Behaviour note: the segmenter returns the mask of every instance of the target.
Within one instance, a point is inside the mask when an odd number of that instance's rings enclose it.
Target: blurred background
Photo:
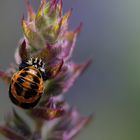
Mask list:
[[[87,71],[77,80],[75,84],[66,95],[66,97],[69,103],[79,109],[82,115],[86,116],[94,112],[95,116],[94,121],[76,137],[76,140],[140,140],[140,1],[138,0],[64,0],[64,11],[66,11],[70,8],[74,8],[70,23],[70,29],[73,29],[78,26],[81,21],[84,23],[83,29],[78,38],[73,56],[73,60],[77,62],[82,62],[91,57],[93,58],[93,63]],[[4,70],[8,67],[9,63],[14,62],[14,51],[21,36],[22,38],[21,19],[23,14],[26,15],[25,0],[1,0],[0,3],[0,69]],[[0,122],[4,119],[5,114],[11,109],[11,103],[8,97],[8,87],[0,80]],[[36,10],[41,0],[30,0]],[[0,136],[0,140],[4,140],[7,138]]]

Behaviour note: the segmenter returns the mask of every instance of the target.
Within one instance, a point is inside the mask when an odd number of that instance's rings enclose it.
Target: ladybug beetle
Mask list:
[[[12,102],[16,105],[21,107],[25,109],[29,109],[35,107],[39,101],[41,97],[44,92],[44,81],[48,79],[47,74],[44,67],[45,67],[45,65],[40,58],[31,58],[27,61],[23,61],[19,66],[19,71],[17,72],[12,76],[10,85],[9,90],[9,96]]]

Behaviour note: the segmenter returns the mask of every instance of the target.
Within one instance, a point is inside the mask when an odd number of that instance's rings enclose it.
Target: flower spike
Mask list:
[[[7,114],[5,119],[5,123],[0,125],[0,133],[6,137],[10,140],[71,140],[86,126],[90,123],[94,115],[90,115],[86,117],[80,115],[79,111],[75,107],[71,107],[67,102],[64,97],[65,93],[72,87],[79,76],[81,76],[90,65],[92,61],[90,59],[82,63],[76,63],[72,60],[72,56],[75,46],[78,35],[80,32],[83,24],[82,23],[74,30],[69,30],[69,20],[72,14],[72,8],[67,12],[63,14],[63,0],[42,0],[38,9],[36,13],[34,10],[28,0],[26,0],[27,18],[26,20],[23,15],[21,23],[23,32],[23,36],[18,45],[15,52],[15,64],[12,63],[9,68],[5,71],[0,71],[0,78],[8,83],[9,89],[7,92],[9,92],[9,96],[13,104],[18,107],[12,106],[12,110],[11,113]],[[19,112],[19,108],[20,110],[22,113]]]

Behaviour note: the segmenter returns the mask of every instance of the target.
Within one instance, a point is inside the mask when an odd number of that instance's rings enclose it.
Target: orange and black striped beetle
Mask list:
[[[12,102],[16,105],[21,107],[25,109],[30,109],[36,106],[39,101],[41,97],[44,92],[44,82],[47,78],[47,75],[45,71],[44,65],[45,65],[41,59],[37,58],[31,58],[27,61],[23,61],[19,66],[19,71],[18,71],[12,76],[10,85],[9,90],[9,96]]]

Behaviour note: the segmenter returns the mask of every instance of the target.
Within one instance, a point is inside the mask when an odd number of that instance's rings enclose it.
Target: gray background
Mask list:
[[[71,89],[66,95],[66,97],[70,104],[78,108],[82,115],[88,115],[95,112],[95,119],[75,140],[86,140],[84,139],[93,140],[139,140],[140,138],[140,86],[140,54],[140,1],[138,0],[68,0],[64,0],[64,11],[67,11],[71,6],[74,10],[70,22],[70,29],[74,29],[81,21],[84,23],[83,29],[77,41],[73,59],[77,62],[81,62],[90,57],[93,57],[93,65],[87,70],[85,74],[80,77]],[[22,37],[21,22],[22,14],[26,15],[24,0],[1,0],[0,3],[0,69],[6,69],[11,62],[14,62],[14,55],[13,55],[19,39]],[[11,103],[8,97],[8,87],[0,80],[0,120],[2,121],[5,115],[11,108]],[[32,0],[35,9],[37,9],[40,0],[36,1]],[[1,140],[5,140],[5,137],[0,137]]]

